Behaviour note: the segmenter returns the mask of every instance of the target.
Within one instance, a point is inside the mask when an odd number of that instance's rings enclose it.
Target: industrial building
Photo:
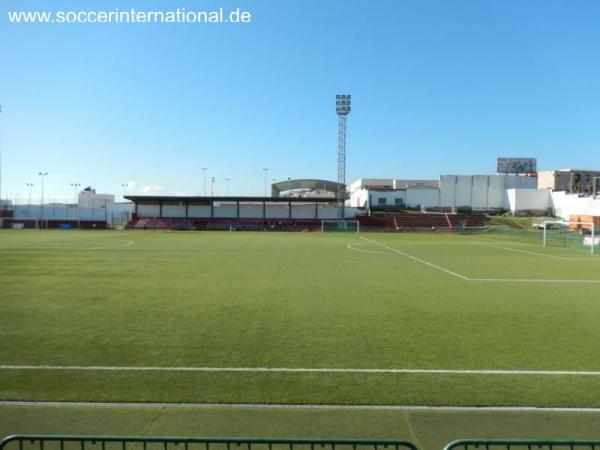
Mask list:
[[[538,189],[550,189],[554,191],[563,191],[569,193],[586,193],[591,194],[597,191],[598,182],[600,179],[600,171],[590,170],[564,169],[559,170],[542,171],[538,173]]]

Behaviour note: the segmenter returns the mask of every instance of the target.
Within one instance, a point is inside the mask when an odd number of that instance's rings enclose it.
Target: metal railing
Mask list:
[[[0,441],[0,450],[173,450],[419,450],[412,442],[399,440],[361,440],[329,439],[277,439],[249,438],[222,438],[122,436],[32,435],[12,435]]]
[[[449,443],[443,450],[600,450],[600,441],[574,440],[459,440]]]
[[[403,440],[323,439],[250,438],[165,437],[133,436],[91,436],[69,435],[12,435],[0,441],[0,450],[420,450],[412,442]],[[457,440],[446,445],[444,450],[600,450],[600,441],[586,440],[499,440]]]

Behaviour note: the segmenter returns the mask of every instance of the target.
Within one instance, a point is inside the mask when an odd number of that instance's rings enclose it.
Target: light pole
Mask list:
[[[121,185],[123,192],[123,201],[125,201],[125,196],[127,192],[128,184],[126,183],[122,183]]]
[[[78,230],[80,227],[80,213],[78,197],[77,192],[78,188],[82,185],[79,183],[71,183],[69,184],[73,187],[74,193],[74,205],[76,205],[77,209],[77,214]]]
[[[267,182],[268,168],[263,168],[264,176],[264,197],[267,197]]]
[[[226,196],[229,196],[229,184],[230,178],[227,178],[225,179],[226,183]]]
[[[26,185],[28,189],[28,218],[32,217],[31,216],[31,192],[33,185],[35,184],[27,182]]]
[[[290,197],[291,195],[291,179],[289,176],[287,180],[288,182],[288,192],[287,196]]]
[[[76,203],[77,205],[78,201],[77,188],[81,186],[81,184],[79,183],[70,183],[70,186],[73,187],[74,193],[74,203]]]
[[[336,97],[336,112],[338,116],[338,183],[337,190],[338,212],[338,218],[343,220],[345,217],[344,209],[345,205],[346,191],[346,182],[345,178],[346,174],[346,122],[347,116],[351,111],[351,95],[347,94],[338,94]]]
[[[211,177],[211,197],[214,197],[214,189],[215,177]]]
[[[208,169],[208,168],[205,167],[201,169],[203,172],[203,196],[207,197],[206,196],[206,173]]]
[[[42,227],[44,224],[45,215],[44,204],[44,178],[49,174],[46,172],[38,172],[38,175],[41,176],[41,214]]]

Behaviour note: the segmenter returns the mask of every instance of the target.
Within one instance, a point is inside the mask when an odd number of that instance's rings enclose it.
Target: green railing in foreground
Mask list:
[[[443,450],[593,450],[600,449],[600,441],[574,440],[459,440],[449,443]]]
[[[334,439],[286,439],[238,438],[172,437],[124,436],[33,435],[12,435],[0,441],[0,450],[153,450],[419,450],[412,442],[400,440],[356,440]]]
[[[413,442],[402,440],[318,439],[250,438],[165,437],[135,436],[91,436],[69,435],[12,435],[0,441],[0,450],[161,450],[362,450],[419,450]],[[445,446],[444,450],[600,450],[600,441],[584,440],[474,440],[470,439],[453,441]]]

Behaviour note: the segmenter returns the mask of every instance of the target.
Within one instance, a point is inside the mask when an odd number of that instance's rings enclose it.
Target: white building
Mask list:
[[[111,224],[123,224],[130,220],[134,207],[133,203],[129,202],[124,202],[116,203],[114,194],[98,194],[93,188],[86,188],[78,194],[78,204],[73,203],[53,202],[42,205],[38,204],[32,204],[12,205],[11,209],[14,219],[29,221],[40,221],[44,220],[53,221],[97,221],[101,222],[105,221]]]
[[[467,208],[482,211],[506,210],[510,208],[509,198],[507,193],[508,189],[529,190],[535,190],[537,186],[537,179],[531,176],[513,175],[442,175],[439,180],[402,180],[392,179],[362,178],[349,185],[350,206],[373,210],[390,210],[406,208]]]
[[[111,194],[98,194],[95,189],[89,187],[79,192],[78,197],[78,203],[80,208],[87,208],[91,209],[96,208],[103,208],[110,209],[115,201],[115,196]]]

